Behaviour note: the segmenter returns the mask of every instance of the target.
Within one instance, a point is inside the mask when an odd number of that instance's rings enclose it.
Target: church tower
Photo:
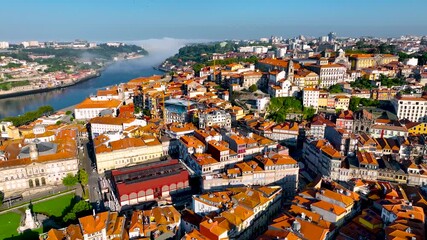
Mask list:
[[[294,79],[294,65],[292,59],[290,59],[288,64],[287,73],[287,80],[291,81],[292,83]]]
[[[29,147],[29,152],[31,160],[34,161],[38,159],[38,155],[39,155],[38,153],[37,146],[35,142],[34,142],[30,144]]]

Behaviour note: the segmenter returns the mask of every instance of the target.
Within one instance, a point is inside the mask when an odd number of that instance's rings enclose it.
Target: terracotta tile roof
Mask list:
[[[210,155],[211,154],[201,153],[194,153],[192,157],[196,163],[200,165],[201,166],[209,165],[211,164],[215,164],[219,162]]]
[[[91,98],[86,98],[85,100],[75,106],[75,109],[97,108],[117,108],[123,103],[119,100],[114,99],[102,101],[96,101],[89,99]]]
[[[359,164],[365,164],[374,165],[378,166],[378,163],[372,152],[363,152],[357,151],[357,158],[359,162]]]
[[[121,236],[124,228],[124,220],[125,220],[123,216],[119,217],[117,212],[111,212],[109,216],[109,219],[107,229],[107,236],[115,235],[119,234]]]
[[[194,229],[188,233],[185,234],[183,238],[180,239],[182,240],[211,240],[207,237],[206,237],[200,233],[200,232],[195,229]]]
[[[326,197],[337,201],[342,203],[347,207],[348,207],[354,204],[354,200],[350,197],[327,189],[321,189],[321,191],[317,193],[320,194]]]
[[[317,207],[326,211],[332,212],[334,214],[338,216],[342,216],[341,215],[346,213],[346,209],[342,207],[335,205],[325,201],[320,200],[320,201],[313,203],[311,206]]]
[[[144,84],[154,81],[156,81],[162,79],[162,76],[160,75],[152,75],[154,76],[146,77],[141,77],[130,80],[128,83],[129,86],[132,86]]]
[[[297,164],[297,161],[290,156],[289,155],[281,154],[276,154],[271,157],[271,158],[275,164],[280,165],[284,165]]]
[[[290,60],[275,59],[269,58],[264,58],[266,59],[259,60],[258,63],[270,65],[280,67],[282,67],[286,69],[288,68],[289,62]],[[300,64],[294,62],[294,69],[298,69],[300,68]]]
[[[238,145],[242,145],[247,143],[246,142],[244,138],[240,136],[233,134],[230,136],[231,139],[235,141]]]
[[[102,212],[95,215],[96,216],[90,215],[81,218],[79,218],[79,221],[82,231],[83,234],[91,234],[99,232],[107,227],[108,220],[109,216],[109,212]]]
[[[129,148],[134,147],[139,147],[144,146],[146,145],[142,139],[138,138],[126,138],[110,142],[111,148],[113,151],[116,150]]]
[[[383,205],[383,208],[389,212],[390,212],[394,213],[397,217],[399,219],[408,219],[406,220],[415,219],[424,223],[425,219],[424,211],[421,207],[406,205],[408,204],[396,204],[394,205]]]
[[[66,238],[66,237],[63,231],[55,229],[52,229],[47,232],[47,236],[46,240],[62,240]]]
[[[342,157],[341,153],[332,147],[333,146],[328,145],[323,147],[322,146],[321,151],[327,155],[332,158],[340,158]]]
[[[106,89],[98,90],[96,95],[99,96],[106,96],[113,95],[111,96],[115,95],[118,95],[117,88],[118,87],[115,87],[111,89]]]
[[[208,144],[208,148],[214,148],[221,152],[229,151],[230,149],[226,146],[228,145],[223,143],[225,142],[219,142],[215,140],[210,140]]]
[[[304,239],[308,240],[312,240],[325,239],[327,234],[330,230],[328,228],[322,227],[312,222],[307,221],[300,218],[295,218],[290,216],[284,215],[282,215],[282,216],[273,220],[273,224],[269,225],[269,229],[276,230],[288,229],[292,229],[293,222],[296,221],[300,223],[301,229],[300,227],[300,232],[304,237]]]
[[[215,236],[219,236],[232,229],[233,226],[231,224],[228,220],[223,217],[216,217],[214,221],[207,219],[200,224],[200,231],[203,233],[205,229]]]
[[[70,159],[78,157],[76,154],[77,150],[76,142],[74,139],[67,137],[62,138],[58,138],[51,143],[57,144],[57,152],[52,154],[38,156],[38,159],[33,161],[29,158],[24,158],[18,159],[18,156],[21,150],[26,144],[23,143],[23,140],[15,141],[10,141],[4,142],[2,147],[0,149],[8,153],[10,158],[6,161],[0,161],[0,168],[5,167],[10,167],[24,165],[28,165],[34,162],[42,163],[43,162],[53,161],[65,159]]]
[[[350,110],[346,110],[344,111],[340,111],[339,116],[338,114],[338,118],[347,119],[351,119],[352,121],[353,117],[353,112]]]
[[[188,147],[192,147],[197,148],[202,147],[204,148],[205,146],[200,140],[192,136],[183,136],[179,139]]]

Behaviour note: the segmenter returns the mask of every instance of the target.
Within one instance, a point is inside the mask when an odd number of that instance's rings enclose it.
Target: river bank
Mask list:
[[[70,86],[53,89],[49,89],[49,91],[40,91],[33,93],[4,98],[0,98],[0,119],[10,116],[16,116],[26,112],[35,110],[41,106],[49,105],[58,110],[73,106],[79,103],[89,96],[96,93],[100,89],[118,84],[122,82],[126,82],[134,78],[143,76],[160,75],[164,73],[152,68],[153,65],[158,64],[167,56],[163,54],[153,54],[138,58],[115,61],[111,62],[102,69],[100,76],[95,76]]]
[[[143,58],[145,55],[135,54],[132,55],[127,55],[123,57],[115,57],[114,60],[107,62],[100,68],[96,70],[92,69],[95,73],[84,76],[75,80],[70,80],[70,82],[64,83],[57,85],[49,87],[37,88],[29,89],[25,89],[25,86],[21,88],[25,90],[16,90],[4,91],[0,91],[0,99],[4,99],[9,98],[29,95],[39,93],[47,92],[55,90],[60,89],[66,88],[86,81],[95,78],[99,77],[104,70],[111,65],[117,62],[126,61]]]
[[[69,83],[58,85],[51,87],[33,89],[21,91],[13,91],[8,93],[4,93],[0,92],[0,99],[10,98],[12,97],[23,96],[32,94],[39,93],[47,92],[72,86],[100,76],[101,75],[101,71],[99,70],[95,70],[97,71],[93,74],[88,75],[76,80],[72,81]]]

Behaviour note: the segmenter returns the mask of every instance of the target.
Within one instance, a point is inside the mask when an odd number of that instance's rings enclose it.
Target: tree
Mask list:
[[[350,85],[352,88],[367,89],[372,89],[373,87],[370,80],[368,79],[363,77],[363,78],[356,79],[355,81],[350,83]]]
[[[193,65],[193,69],[196,74],[198,74],[204,66],[202,63],[197,63]]]
[[[351,97],[349,105],[349,109],[353,111],[357,111],[358,110],[360,106],[373,107],[377,107],[381,104],[380,103],[378,100],[363,98],[355,97]]]
[[[66,115],[71,115],[72,113],[72,111],[68,110],[67,112],[66,110]]]
[[[71,211],[73,213],[77,215],[79,213],[86,211],[93,209],[92,208],[89,202],[87,202],[83,200],[82,200],[78,202],[73,206],[73,207]]]
[[[66,214],[63,218],[63,222],[66,223],[70,221],[72,221],[76,219],[76,214],[74,212],[70,212]]]
[[[70,173],[68,173],[67,176],[62,179],[63,185],[68,186],[66,187],[70,187],[76,185],[78,181],[77,177]]]
[[[80,181],[80,184],[85,185],[88,183],[88,176],[87,172],[83,169],[80,169],[77,173],[77,178],[79,183]]]
[[[15,125],[14,126],[18,127],[22,125],[26,124],[33,121],[38,118],[44,115],[49,115],[55,110],[50,106],[42,106],[35,111],[31,111],[24,114],[20,116],[14,117],[8,117],[3,119],[3,121],[9,121],[13,123]]]
[[[353,97],[350,99],[349,108],[351,111],[355,111],[358,110],[360,102],[360,98],[356,97]]]
[[[316,112],[316,110],[312,107],[304,107],[303,113],[303,117],[305,120],[309,120],[312,119]]]
[[[387,86],[389,88],[393,86],[401,86],[406,84],[406,81],[402,78],[391,78],[386,76],[382,74],[381,74],[379,78],[380,81],[382,86]]]
[[[302,102],[299,100],[293,97],[279,97],[277,98],[272,98],[268,107],[268,118],[271,119],[276,122],[279,123],[286,121],[286,115],[289,113],[302,113],[303,109]]]
[[[254,92],[258,90],[257,86],[258,85],[254,84],[250,86],[249,89],[250,92]]]
[[[343,91],[342,86],[340,84],[336,84],[329,87],[329,92],[333,94],[336,93],[342,93]]]

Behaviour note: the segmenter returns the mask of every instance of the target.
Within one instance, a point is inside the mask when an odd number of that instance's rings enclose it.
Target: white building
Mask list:
[[[265,97],[259,96],[256,100],[257,111],[259,112],[263,112],[265,111],[267,107],[270,102],[270,98],[269,97]]]
[[[103,117],[97,117],[93,118],[90,120],[92,137],[95,137],[104,133],[109,132],[122,132],[127,128],[131,126],[145,126],[147,125],[146,120],[142,119],[130,118],[124,118],[116,117],[107,116]]]
[[[3,143],[5,151],[3,152],[6,157],[0,164],[0,190],[8,195],[18,192],[28,191],[34,189],[38,189],[62,184],[62,179],[69,173],[73,174],[77,173],[78,168],[77,149],[75,140],[68,138],[62,138],[58,141],[52,142],[44,142],[34,141],[26,146],[22,143],[8,142]]]
[[[283,48],[279,48],[276,50],[276,54],[278,58],[283,58],[286,54],[287,48],[285,47]]]
[[[219,174],[213,173],[204,175],[202,181],[202,187],[204,191],[207,191],[215,189],[224,189],[233,186],[264,185],[274,184],[282,187],[285,195],[292,196],[296,191],[298,184],[298,179],[299,167],[297,162],[290,156],[281,154],[276,154],[270,158],[261,156],[261,155],[255,157],[256,160],[235,163],[233,167],[226,168],[224,174]]]
[[[98,173],[104,173],[105,171],[127,166],[136,165],[134,164],[142,163],[154,159],[158,159],[163,156],[163,148],[161,143],[156,139],[126,138],[115,141],[108,142],[107,144],[102,143],[95,146],[96,160],[97,165],[98,169]],[[97,144],[97,138],[93,141]]]
[[[253,46],[246,46],[244,47],[239,47],[239,52],[242,52],[249,53],[253,52]]]
[[[318,108],[319,96],[320,92],[319,89],[314,88],[310,88],[306,87],[308,88],[304,88],[303,93],[303,106],[306,107],[312,107],[317,110]]]
[[[96,117],[98,117],[103,110],[111,110],[111,114],[115,117],[117,113],[117,109],[122,105],[122,101],[116,99],[106,100],[105,101],[99,100],[93,100],[89,98],[88,98],[79,104],[74,108],[75,119],[80,120],[90,119]]]
[[[413,66],[417,66],[418,64],[418,58],[416,58],[412,57],[412,58],[407,59],[405,62],[406,65]]]
[[[209,110],[203,112],[199,114],[199,128],[202,129],[213,126],[217,125],[221,127],[230,128],[231,128],[231,114],[223,110],[213,109],[207,109]]]
[[[320,87],[323,88],[329,88],[329,87],[338,83],[343,82],[346,77],[347,73],[345,72],[347,71],[346,67],[340,64],[331,64],[326,61],[321,60],[317,65],[308,65],[306,66],[309,70],[313,71],[319,75],[320,83]]]
[[[268,47],[260,46],[255,46],[253,52],[259,54],[263,53],[267,53],[268,51]]]
[[[2,42],[0,42],[0,49],[5,49],[9,48],[9,43],[4,41]]]
[[[402,96],[399,96],[392,100],[392,103],[396,111],[398,119],[407,119],[413,122],[427,122],[427,98],[416,95],[406,95]]]
[[[408,135],[408,131],[406,127],[404,126],[382,125],[384,124],[373,124],[370,129],[370,133],[373,138],[378,138],[382,137],[387,138],[392,138],[400,136],[405,137],[409,136]]]

